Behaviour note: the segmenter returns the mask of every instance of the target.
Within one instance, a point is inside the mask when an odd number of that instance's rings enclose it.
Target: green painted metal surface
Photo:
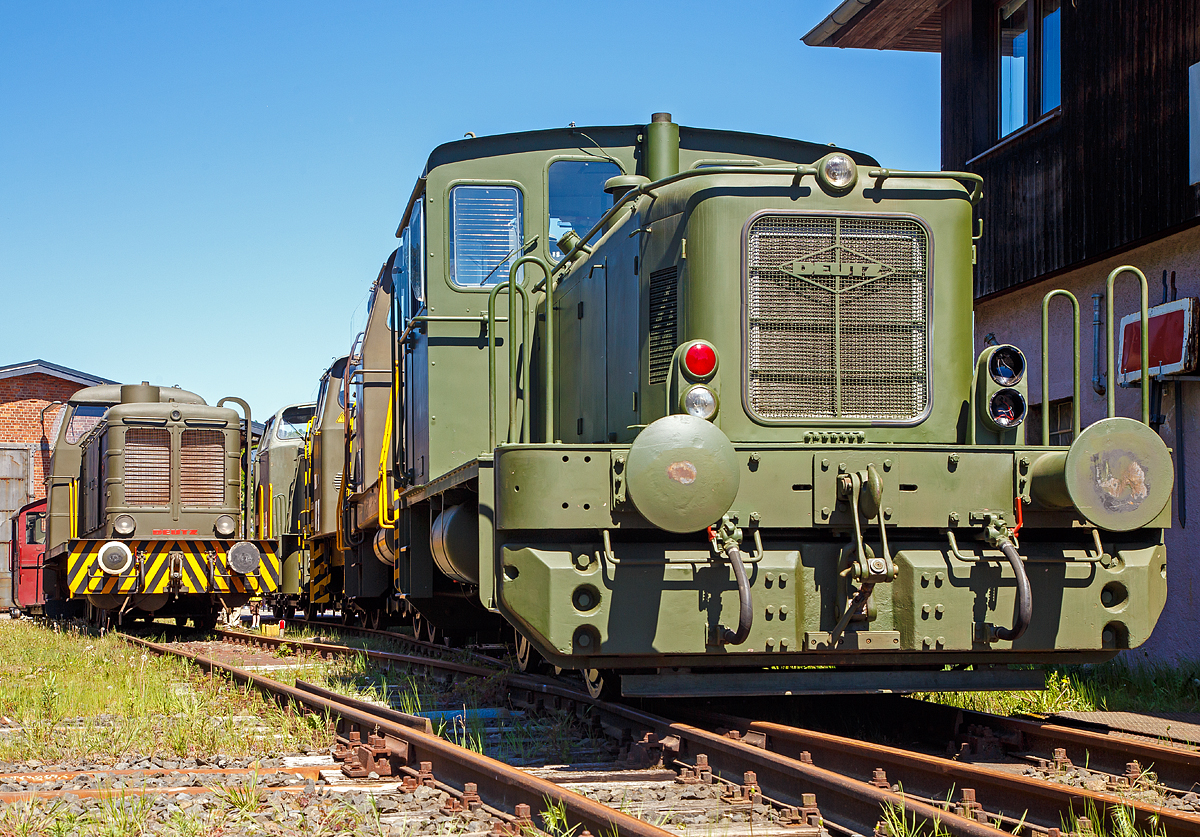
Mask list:
[[[989,370],[994,347],[976,356],[972,336],[973,208],[981,183],[969,173],[888,171],[864,155],[788,140],[680,127],[666,117],[646,125],[541,131],[452,142],[433,151],[402,218],[392,333],[396,338],[396,497],[385,497],[386,515],[397,515],[394,592],[419,602],[467,592],[515,626],[548,658],[563,666],[636,671],[669,666],[914,666],[1100,660],[1149,636],[1167,593],[1161,528],[1169,522],[1170,454],[1155,434],[1129,419],[1084,430],[1069,449],[1026,446],[1023,427],[989,405],[1024,404],[1026,380],[998,381]],[[551,168],[561,162],[609,164],[622,175],[606,180],[618,203],[583,220],[558,212]],[[428,541],[440,515],[452,507],[478,510],[479,573],[440,572]],[[749,638],[738,646],[720,642],[718,626],[736,623],[740,597],[730,559],[708,542],[705,527],[721,524],[745,562],[754,619]],[[1027,630],[1015,640],[997,640],[990,627],[1014,623],[1018,576],[998,549],[1013,544],[1032,591],[1033,614]],[[1106,461],[1131,505],[1137,467],[1149,476],[1138,508],[1115,511],[1086,493],[1106,484]],[[720,363],[700,382],[681,366],[686,347],[695,340],[712,345]],[[699,382],[711,389],[718,409],[710,421],[684,415],[684,394]],[[856,168],[848,186],[832,184],[825,165],[842,153]],[[376,526],[366,499],[347,534],[358,536]],[[369,462],[381,452],[369,432],[351,448]]]

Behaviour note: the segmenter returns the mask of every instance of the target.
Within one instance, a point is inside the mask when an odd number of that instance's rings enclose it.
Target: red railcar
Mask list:
[[[40,613],[45,602],[44,581],[44,559],[46,535],[46,501],[42,499],[22,507],[11,520],[13,530],[11,560],[12,588],[12,598],[17,608],[27,613]]]

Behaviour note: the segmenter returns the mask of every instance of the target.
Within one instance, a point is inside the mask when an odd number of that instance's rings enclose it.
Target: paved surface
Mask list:
[[[1049,720],[1074,725],[1097,725],[1117,731],[1159,739],[1168,739],[1200,745],[1200,713],[1170,713],[1166,712],[1146,713],[1122,712],[1063,712],[1051,716]]]

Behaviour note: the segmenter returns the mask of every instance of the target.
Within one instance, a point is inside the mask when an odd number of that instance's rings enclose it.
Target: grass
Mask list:
[[[69,631],[52,630],[30,621],[6,622],[0,630],[0,709],[21,731],[0,737],[0,761],[21,762],[35,759],[43,763],[84,760],[111,764],[127,756],[204,757],[220,753],[232,756],[270,756],[288,752],[324,750],[332,743],[331,728],[325,719],[282,709],[253,690],[207,674],[183,660],[145,653],[114,636],[92,637]]]
[[[1167,837],[1166,831],[1159,822],[1154,822],[1149,829],[1138,828],[1134,821],[1133,809],[1122,806],[1109,806],[1108,817],[1101,816],[1092,800],[1086,800],[1082,815],[1076,815],[1072,809],[1069,824],[1064,822],[1063,830],[1078,833],[1089,833],[1097,837]],[[1083,832],[1080,827],[1080,819],[1085,817],[1090,825],[1090,832]]]
[[[888,802],[883,805],[881,823],[889,837],[949,837],[949,833],[938,820],[930,821],[918,818],[916,813],[909,815],[903,805],[896,805]]]
[[[1200,661],[1183,662],[1176,665],[1145,662],[1127,662],[1123,656],[1099,665],[1054,667],[1047,671],[1047,690],[1026,692],[973,692],[921,693],[913,696],[933,702],[948,704],[967,709],[1006,715],[1019,714],[1049,714],[1071,711],[1200,712]]]

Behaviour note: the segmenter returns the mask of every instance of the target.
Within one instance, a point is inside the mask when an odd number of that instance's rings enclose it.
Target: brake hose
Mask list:
[[[751,628],[753,617],[753,607],[750,588],[743,563],[742,556],[738,547],[735,543],[731,543],[725,550],[725,556],[732,565],[737,583],[739,596],[739,618],[736,632],[726,628],[722,629],[721,639],[723,644],[739,645],[746,641]]]
[[[1026,573],[1024,563],[1011,542],[1005,541],[1000,544],[1000,548],[1014,571],[1017,588],[1017,599],[1014,623],[1013,628],[993,627],[993,634],[996,639],[1006,641],[1015,641],[1025,633],[1032,619],[1032,598],[1030,582]]]

